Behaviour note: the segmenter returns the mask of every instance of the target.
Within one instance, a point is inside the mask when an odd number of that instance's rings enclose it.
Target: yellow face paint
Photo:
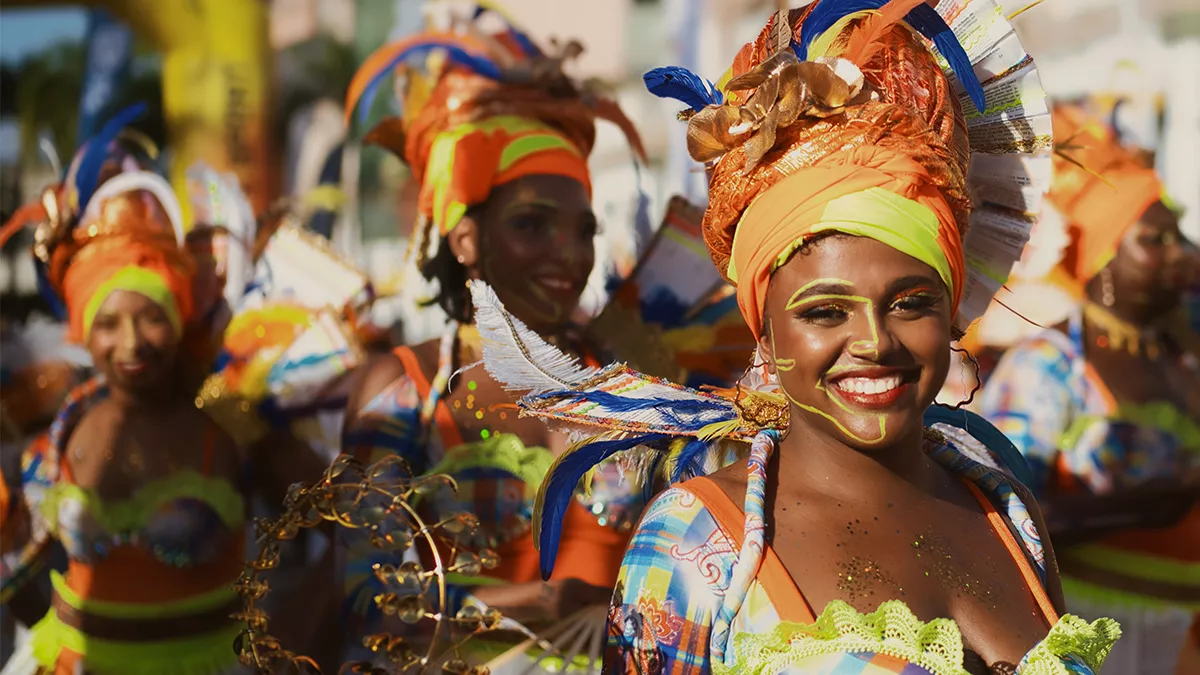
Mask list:
[[[834,278],[818,278],[804,285],[792,294],[784,310],[790,311],[812,298],[800,298],[803,294],[812,289],[819,286],[842,286],[848,288],[853,288],[854,284],[846,280]]]
[[[820,285],[838,285],[852,288],[854,284],[845,280],[830,278],[821,278],[805,284],[792,295],[786,307],[786,311],[793,311],[808,304],[831,300],[839,300],[862,304],[866,308],[871,339],[852,342],[848,348],[853,356],[878,358],[879,333],[874,312],[874,301],[866,297],[847,294],[826,293],[805,297],[800,297],[806,292]],[[834,425],[842,433],[859,444],[874,445],[886,440],[886,415],[875,414],[879,427],[878,438],[865,438],[851,431],[831,414],[814,406],[801,403],[791,395],[781,381],[780,388],[791,403],[808,412],[821,416]],[[825,388],[824,379],[832,374],[853,368],[846,365],[833,365],[816,384],[815,388],[839,408],[849,414],[865,414],[860,411],[852,410]],[[796,360],[776,358],[776,370],[787,372],[794,368]],[[770,336],[773,354],[776,354],[773,329]]]

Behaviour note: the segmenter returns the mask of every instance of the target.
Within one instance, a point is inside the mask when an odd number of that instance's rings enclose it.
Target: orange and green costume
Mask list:
[[[455,31],[430,30],[384,47],[368,58],[351,83],[347,101],[347,116],[368,110],[374,90],[386,75],[396,74],[399,114],[386,118],[366,134],[366,141],[389,149],[407,164],[419,186],[418,207],[421,219],[411,242],[421,269],[432,249],[496,188],[528,176],[563,176],[592,191],[587,159],[595,143],[597,119],[609,119],[623,128],[639,155],[642,147],[631,125],[613,103],[584,91],[563,75],[557,56],[544,53],[501,15],[500,28],[464,20],[469,26]],[[423,500],[422,506],[441,516],[461,512],[472,512],[481,520],[478,547],[498,551],[499,564],[479,577],[455,580],[450,592],[448,612],[472,600],[471,591],[477,586],[535,581],[540,577],[530,521],[537,488],[554,457],[546,447],[527,447],[518,436],[485,430],[464,434],[443,398],[448,389],[459,332],[452,324],[442,339],[438,372],[430,378],[409,348],[401,347],[394,352],[407,372],[366,405],[343,432],[343,451],[371,463],[391,454],[403,457],[414,473],[444,473],[456,479],[458,490],[444,490]],[[598,480],[593,499],[582,498],[572,511],[571,563],[560,569],[560,576],[611,586],[639,504],[640,491],[621,484],[617,475]],[[372,599],[381,590],[371,570],[383,554],[346,536],[350,550],[344,576],[344,609],[355,635],[372,633],[382,618]],[[479,13],[498,13],[489,3],[479,3]]]

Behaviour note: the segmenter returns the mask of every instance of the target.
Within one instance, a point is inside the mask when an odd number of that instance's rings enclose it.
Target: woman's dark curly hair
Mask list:
[[[420,271],[424,279],[437,282],[437,292],[433,297],[419,304],[424,307],[437,305],[453,320],[465,323],[471,320],[473,307],[466,283],[468,279],[466,267],[458,261],[446,242],[441,242],[435,255],[421,266]]]

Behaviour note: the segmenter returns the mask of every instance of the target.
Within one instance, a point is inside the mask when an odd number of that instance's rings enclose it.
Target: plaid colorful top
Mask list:
[[[605,672],[629,675],[685,675],[705,673],[803,673],[807,675],[964,675],[962,637],[953,622],[943,619],[923,625],[901,601],[884,602],[876,613],[862,616],[847,604],[835,600],[813,621],[801,594],[778,562],[764,555],[763,533],[767,459],[777,439],[768,432],[759,435],[751,452],[743,532],[732,532],[700,490],[702,478],[668,490],[653,501],[638,526],[623,563],[610,616]],[[1007,475],[975,461],[951,441],[930,448],[930,456],[970,483],[1014,524],[1030,567],[1044,575],[1039,536],[1027,509],[1016,496]],[[1046,640],[1026,656],[1020,671],[1051,660],[1063,669],[1036,671],[1091,675],[1116,636],[1109,622],[1087,625],[1072,617],[1063,617],[1051,630],[1064,640]],[[1058,620],[1044,593],[1035,592],[1050,624]],[[1049,644],[1068,646],[1056,652]]]
[[[1164,402],[1138,406],[1119,404],[1083,356],[1081,320],[1077,317],[1071,321],[1068,334],[1048,330],[1007,351],[983,392],[981,412],[1014,443],[1026,458],[1036,479],[1031,488],[1038,494],[1085,491],[1099,494],[1154,478],[1175,475],[1190,458],[1192,450],[1200,450],[1200,427]]]
[[[1165,400],[1136,406],[1118,402],[1085,359],[1082,338],[1082,319],[1076,315],[1069,323],[1068,333],[1045,331],[1008,351],[984,391],[981,412],[1009,438],[1027,459],[1035,478],[1031,488],[1039,495],[1088,493],[1103,494],[1154,479],[1174,476],[1200,463],[1200,425]],[[1063,579],[1071,595],[1140,606],[1165,602],[1200,608],[1200,603],[1183,599],[1200,597],[1200,509],[1195,508],[1175,526],[1158,529],[1128,529],[1098,542],[1076,546],[1059,551],[1060,560],[1103,569],[1111,579],[1129,578],[1129,587],[1147,588],[1146,580],[1159,590],[1152,596],[1129,593],[1068,578]]]
[[[432,521],[457,513],[471,513],[479,519],[478,535],[470,545],[476,550],[491,549],[499,553],[500,564],[496,569],[482,572],[490,579],[466,578],[450,587],[448,612],[454,613],[464,602],[479,603],[470,596],[473,587],[498,581],[521,582],[540,580],[538,557],[532,543],[531,524],[537,490],[555,458],[546,448],[528,447],[514,434],[492,433],[474,442],[462,442],[456,431],[441,423],[451,416],[438,417],[437,407],[447,405],[422,394],[425,386],[403,375],[367,404],[344,432],[343,451],[371,464],[392,453],[403,458],[412,474],[445,474],[454,479],[458,490],[447,487],[423,498],[419,506]],[[599,585],[611,584],[631,530],[645,502],[638,482],[631,479],[632,468],[613,460],[598,466],[590,481],[575,493],[579,507],[568,511],[569,534],[587,540],[578,550],[589,556],[585,567],[560,563],[555,571]],[[370,545],[366,533],[346,529],[338,532],[347,553],[343,565],[343,617],[355,636],[376,633],[384,617],[373,601],[384,589],[372,571],[375,564],[401,564],[400,553],[391,558]],[[596,559],[602,553],[611,560]]]

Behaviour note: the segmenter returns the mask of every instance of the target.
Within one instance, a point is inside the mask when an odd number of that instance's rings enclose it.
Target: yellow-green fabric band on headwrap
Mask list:
[[[585,157],[578,147],[552,127],[537,121],[515,116],[498,116],[475,122],[464,123],[440,134],[433,142],[423,176],[419,199],[421,212],[431,219],[438,232],[444,235],[453,229],[462,219],[469,207],[483,202],[494,187],[527,175],[561,175],[577,180],[590,191],[590,178]]]
[[[937,217],[928,207],[880,187],[873,188],[842,196],[829,202],[817,223],[812,226],[808,235],[796,241],[778,255],[773,269],[777,269],[787,262],[795,251],[813,234],[834,231],[875,239],[932,267],[953,293],[954,287],[949,263],[937,240],[939,225]]]
[[[177,335],[182,335],[182,322],[173,291],[165,279],[156,271],[134,265],[130,265],[120,269],[107,280],[101,283],[85,305],[83,321],[83,339],[87,339],[96,315],[106,299],[114,292],[121,290],[135,292],[144,296],[163,308]]]

